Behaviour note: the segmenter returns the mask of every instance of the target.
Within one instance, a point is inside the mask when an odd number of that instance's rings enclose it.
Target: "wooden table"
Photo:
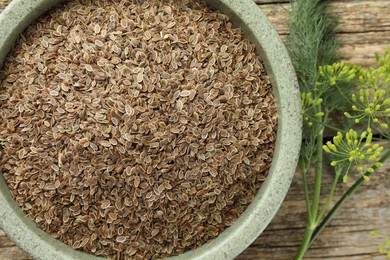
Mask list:
[[[335,216],[332,222],[314,244],[306,255],[306,259],[346,259],[351,260],[378,259],[386,259],[377,253],[378,245],[384,241],[370,235],[370,231],[379,229],[390,234],[390,162],[387,162],[371,180],[363,185]],[[374,51],[383,52],[390,44],[390,0],[332,0],[331,5],[331,11],[339,16],[340,23],[337,29],[341,44],[340,51],[342,59],[349,62],[365,66],[373,66],[375,61]],[[306,217],[302,180],[298,171],[288,194],[277,214],[269,226],[255,242],[237,258],[238,260],[271,259],[292,259],[294,254],[298,247],[304,233]],[[289,6],[288,1],[284,0],[255,0],[269,18],[284,40],[288,32],[286,24]],[[19,248],[0,230],[0,260],[17,260],[32,259]],[[331,169],[325,167],[323,190],[329,189],[331,181]],[[339,197],[346,189],[348,185],[341,185],[337,189],[335,197]],[[10,0],[0,0],[0,9],[1,11]]]

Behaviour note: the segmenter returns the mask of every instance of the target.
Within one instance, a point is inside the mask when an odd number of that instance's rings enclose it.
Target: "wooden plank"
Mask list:
[[[349,63],[355,64],[367,67],[370,66],[374,66],[376,61],[374,53],[377,52],[381,54],[388,48],[390,47],[390,30],[383,32],[369,32],[365,33],[343,34],[339,34],[338,36],[341,45],[339,49],[339,53],[341,54],[341,59]]]
[[[389,160],[382,168],[349,199],[335,216],[331,223],[313,245],[306,255],[305,259],[349,259],[353,260],[370,259],[384,259],[383,255],[378,254],[378,246],[384,242],[382,238],[370,236],[370,232],[377,229],[390,233],[390,209],[390,180],[388,176],[390,169]],[[305,228],[306,210],[302,188],[303,184],[300,174],[297,172],[287,196],[276,216],[268,227],[252,245],[235,260],[264,259],[292,259],[303,237]],[[332,181],[331,168],[325,167],[322,187],[329,188]],[[340,197],[352,183],[352,181],[346,185],[339,184],[334,198]]]
[[[8,3],[11,1],[9,0],[0,0],[0,13],[2,9],[3,10]]]
[[[330,10],[339,17],[340,23],[337,29],[338,33],[338,37],[341,45],[339,50],[342,60],[362,66],[373,66],[375,62],[374,52],[378,52],[383,53],[390,45],[390,15],[387,14],[390,9],[390,1],[385,0],[365,1],[342,1],[332,1]],[[286,3],[282,4],[265,4],[260,6],[272,24],[285,41],[287,33],[287,24],[289,4]]]
[[[335,1],[330,4],[330,12],[339,17],[339,25],[336,30],[338,33],[356,33],[367,32],[390,31],[390,15],[388,14],[390,9],[390,1],[386,0],[368,0],[364,1],[353,1],[345,2]],[[287,34],[288,11],[290,8],[290,4],[286,3],[281,4],[265,4],[260,6],[261,10],[265,13],[279,34]]]
[[[375,66],[376,62],[375,57],[375,52],[382,54],[386,49],[390,48],[390,30],[383,32],[377,32],[355,33],[341,33],[337,34],[340,44],[338,51],[342,60],[348,63],[355,64],[366,67]],[[281,35],[282,40],[286,42],[287,40],[287,35]]]
[[[15,246],[14,247],[4,248],[0,248],[0,260],[31,260],[33,259],[26,254],[19,248]]]

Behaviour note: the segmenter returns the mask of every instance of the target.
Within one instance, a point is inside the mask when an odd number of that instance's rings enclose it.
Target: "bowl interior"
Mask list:
[[[294,70],[286,49],[275,30],[256,4],[251,0],[204,0],[212,7],[219,10],[230,18],[235,25],[240,27],[251,42],[256,45],[257,50],[263,60],[272,85],[278,108],[278,121],[277,138],[273,160],[267,179],[261,186],[253,201],[235,223],[217,237],[199,248],[171,258],[176,259],[232,259],[250,245],[267,226],[280,206],[288,190],[295,171],[300,147],[301,129],[300,96]],[[99,259],[89,254],[74,250],[60,241],[53,238],[38,227],[33,221],[26,217],[12,197],[4,178],[0,175],[0,226],[9,236],[14,241],[35,259]],[[39,0],[33,1],[15,0],[0,14],[0,66],[2,66],[5,57],[21,32],[34,20],[50,8],[64,0]]]

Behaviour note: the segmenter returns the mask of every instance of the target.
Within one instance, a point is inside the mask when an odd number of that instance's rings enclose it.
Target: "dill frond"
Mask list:
[[[337,18],[333,15],[329,13],[329,0],[291,0],[291,8],[288,28],[290,33],[287,43],[288,49],[293,62],[302,91],[309,92],[314,88],[319,76],[318,67],[325,64],[331,64],[338,59],[337,49],[339,45],[336,39],[334,29],[337,24]]]

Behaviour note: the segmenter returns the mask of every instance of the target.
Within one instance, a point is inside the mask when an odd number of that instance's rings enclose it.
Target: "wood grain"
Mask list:
[[[331,1],[330,12],[339,17],[339,24],[336,30],[341,45],[339,50],[342,60],[367,67],[375,64],[374,52],[382,52],[390,46],[390,16],[388,13],[390,9],[390,1],[386,0],[356,1],[337,1]],[[261,3],[260,7],[267,16],[274,27],[285,41],[283,36],[288,34],[287,26],[289,5],[287,1],[261,0],[257,3]]]
[[[334,259],[351,260],[385,259],[376,252],[378,245],[383,242],[380,238],[372,238],[369,231],[377,229],[390,233],[390,179],[388,175],[390,171],[390,162],[387,162],[380,172],[374,176],[350,198],[323,233],[313,245],[307,254],[305,259]],[[340,24],[337,30],[341,44],[340,51],[342,58],[346,61],[366,66],[372,66],[374,62],[374,51],[383,52],[390,44],[390,0],[332,0],[331,5],[331,11],[339,16]],[[238,260],[271,259],[292,259],[303,236],[306,216],[302,182],[299,172],[297,172],[288,195],[277,214],[269,226],[257,240],[236,259]],[[286,39],[287,31],[286,22],[288,18],[288,0],[255,0],[266,14],[283,39]],[[0,230],[0,260],[26,260],[31,258],[19,248]],[[331,181],[331,169],[326,168],[323,185],[324,189],[329,188]],[[336,192],[336,197],[342,194],[348,186],[340,184]],[[0,0],[0,11],[10,1]]]
[[[368,1],[358,2],[354,1],[348,2],[332,2],[330,5],[330,13],[336,15],[339,19],[339,25],[336,29],[337,32],[342,33],[354,33],[378,31],[390,31],[390,17],[388,14],[388,10],[390,10],[390,1],[384,0],[375,0],[373,1]],[[269,18],[276,29],[280,34],[288,34],[287,30],[288,10],[290,10],[290,4],[286,3],[281,4],[266,4],[259,6]]]
[[[388,175],[390,171],[390,163],[388,163],[352,196],[335,216],[331,223],[324,231],[308,252],[305,259],[349,259],[353,260],[370,259],[384,259],[384,256],[377,253],[379,244],[383,243],[382,239],[370,236],[370,231],[379,229],[390,232],[390,192],[390,179]],[[237,260],[262,259],[292,259],[304,234],[306,215],[302,180],[300,174],[297,172],[287,196],[276,216],[268,227],[254,243],[237,258]],[[332,179],[331,169],[325,168],[323,183],[325,189],[330,187]],[[341,197],[353,181],[348,185],[340,184],[336,191],[335,198]]]
[[[371,67],[376,65],[375,53],[383,54],[385,50],[390,47],[390,30],[385,32],[375,32],[355,33],[347,34],[341,33],[337,34],[338,39],[340,44],[338,51],[342,60],[348,63],[354,64],[366,67]],[[287,42],[287,35],[280,35],[283,41]]]

